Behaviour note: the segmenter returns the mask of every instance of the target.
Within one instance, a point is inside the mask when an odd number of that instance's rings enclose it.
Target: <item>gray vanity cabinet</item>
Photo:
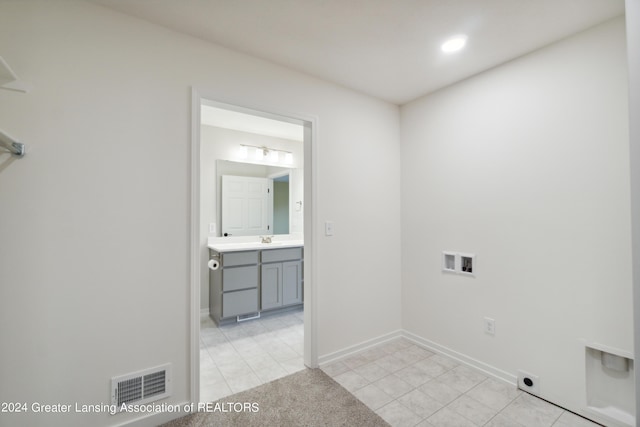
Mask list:
[[[215,254],[220,258],[220,268],[210,272],[210,312],[215,321],[219,323],[221,319],[229,318],[259,312],[259,300],[258,296],[259,282],[259,251],[244,251]]]
[[[262,250],[261,255],[261,310],[267,310],[290,305],[302,303],[302,248],[288,248],[284,249]]]
[[[292,247],[291,248],[269,249],[223,252],[217,252],[211,249],[210,255],[219,259],[220,267],[209,272],[209,299],[210,315],[217,324],[233,321],[239,316],[251,315],[263,311],[303,304],[303,247]]]

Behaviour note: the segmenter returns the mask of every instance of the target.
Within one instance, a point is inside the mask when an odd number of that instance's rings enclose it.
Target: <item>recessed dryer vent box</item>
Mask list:
[[[632,353],[597,343],[585,343],[586,392],[587,404],[586,410],[602,418],[611,420],[613,426],[637,426],[635,415],[635,407],[634,362]]]

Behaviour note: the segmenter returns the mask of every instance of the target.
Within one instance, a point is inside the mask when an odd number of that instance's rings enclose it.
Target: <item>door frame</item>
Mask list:
[[[316,207],[317,193],[316,189],[318,117],[304,114],[285,112],[269,107],[251,105],[236,99],[229,99],[192,87],[191,92],[191,132],[190,221],[190,341],[189,345],[190,377],[190,397],[192,402],[198,402],[200,394],[200,300],[201,281],[200,276],[200,148],[201,104],[205,101],[218,107],[288,122],[304,125],[304,198],[305,202],[304,219],[304,331],[304,364],[309,368],[318,368],[317,339],[316,272],[314,267],[316,263],[317,221]]]

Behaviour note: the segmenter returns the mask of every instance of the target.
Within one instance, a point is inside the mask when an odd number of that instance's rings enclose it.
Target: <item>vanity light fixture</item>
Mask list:
[[[292,153],[286,153],[285,156],[284,162],[287,164],[292,164],[293,162],[293,157]]]
[[[467,35],[458,35],[451,38],[444,42],[441,46],[441,50],[445,53],[453,53],[462,50],[466,44],[467,40]]]
[[[246,159],[248,156],[248,149],[246,146],[242,146],[241,144],[239,152],[239,157],[242,159]]]
[[[261,160],[268,160],[272,162],[280,162],[280,153],[284,153],[284,162],[289,164],[293,163],[293,156],[292,152],[284,150],[272,148],[265,146],[257,146],[246,144],[240,144],[240,157],[245,158],[248,156],[248,152],[249,148],[253,148],[255,151],[255,155],[256,159]]]

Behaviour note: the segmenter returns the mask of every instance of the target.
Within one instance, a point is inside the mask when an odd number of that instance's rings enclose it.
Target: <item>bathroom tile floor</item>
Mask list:
[[[449,358],[431,352],[403,338],[381,345],[322,367],[324,371],[394,427],[472,427],[476,426],[497,427],[593,427],[598,425],[552,404],[523,392],[504,382],[488,377],[476,370],[460,364]],[[303,358],[303,311],[299,310],[265,317],[241,323],[217,327],[211,319],[203,317],[201,321],[200,352],[201,368],[200,401],[213,401],[304,369]]]
[[[303,340],[304,334],[302,309],[279,314],[268,315],[261,318],[240,323],[235,323],[219,327],[207,316],[201,316],[200,345],[200,402],[209,402],[271,381],[303,369]]]

